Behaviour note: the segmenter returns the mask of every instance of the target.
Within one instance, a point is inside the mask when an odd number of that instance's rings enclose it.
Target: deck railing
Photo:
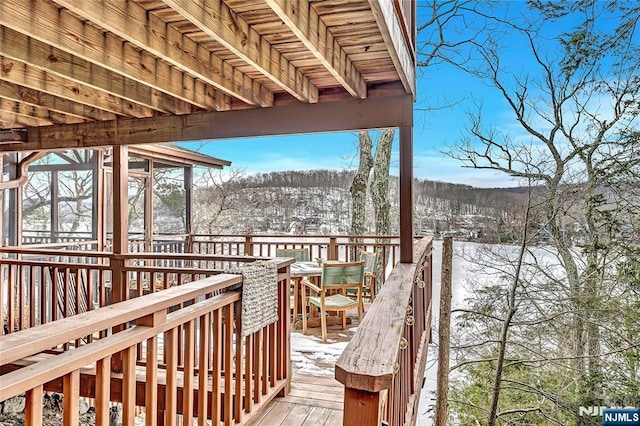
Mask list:
[[[27,394],[26,425],[39,424],[42,414],[42,393],[49,390],[63,393],[65,424],[77,424],[78,396],[95,398],[96,425],[108,425],[109,400],[122,404],[124,424],[133,424],[136,406],[145,406],[147,426],[158,424],[158,412],[167,425],[177,424],[177,414],[183,415],[183,424],[191,424],[192,416],[198,416],[199,424],[206,424],[207,417],[217,424],[237,424],[286,388],[290,378],[289,317],[289,260],[278,263],[278,320],[247,336],[242,335],[240,313],[241,293],[231,287],[242,283],[242,276],[208,270],[215,275],[197,281],[202,269],[174,271],[194,279],[190,284],[178,279],[177,285],[166,290],[63,318],[48,323],[37,318],[33,322],[12,324],[24,329],[0,337],[0,355],[2,375],[0,379],[0,401],[23,392]],[[42,276],[48,265],[40,261],[2,259],[3,270],[12,271],[8,282],[20,276]],[[144,274],[158,275],[162,269],[152,266],[130,266],[122,273],[133,274],[142,279]],[[68,268],[85,268],[87,276],[109,269],[109,265],[77,263]],[[113,355],[122,365],[122,372],[114,376],[109,372]],[[254,260],[246,257],[225,260],[232,264]],[[192,256],[184,262],[202,261],[203,256]],[[54,275],[68,280],[69,272]],[[136,325],[119,332],[114,332],[131,323]],[[40,312],[49,312],[52,308],[46,307]],[[54,270],[62,265],[50,265]],[[216,262],[226,261],[217,256]]]
[[[344,425],[379,426],[383,420],[390,425],[415,424],[420,391],[422,387],[428,343],[430,339],[432,275],[431,240],[426,238],[416,244],[413,264],[397,264],[336,364],[335,376],[345,387],[344,414]]]
[[[306,248],[310,250],[311,259],[320,258],[328,260],[357,261],[362,251],[374,251],[380,255],[380,265],[384,265],[390,268],[399,261],[399,240],[398,236],[304,235],[300,236],[287,234],[281,235],[225,235],[221,236],[202,234],[196,234],[191,237],[191,253],[230,255],[247,255],[254,256],[275,257],[277,248]],[[383,283],[386,274],[380,274]]]

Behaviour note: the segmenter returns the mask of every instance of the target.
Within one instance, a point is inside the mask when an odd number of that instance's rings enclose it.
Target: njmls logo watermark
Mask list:
[[[594,406],[587,407],[579,407],[579,416],[585,416],[602,417],[602,426],[640,426],[640,408],[632,407],[616,407]]]

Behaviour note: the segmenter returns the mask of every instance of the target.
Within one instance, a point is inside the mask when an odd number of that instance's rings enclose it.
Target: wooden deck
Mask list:
[[[333,376],[323,376],[304,374],[295,371],[294,367],[290,393],[285,397],[277,397],[268,404],[252,425],[257,426],[275,426],[279,425],[300,426],[343,425],[344,385],[337,381]],[[331,343],[348,342],[353,335],[355,327],[359,325],[357,311],[347,311],[349,326],[343,330],[340,325],[329,322],[327,340]],[[317,360],[312,361],[325,373],[329,370],[334,372],[335,364],[330,365],[325,362]],[[316,337],[319,342],[321,338],[321,329],[317,327],[309,327],[307,335]],[[294,331],[301,334],[301,320],[296,323]],[[302,353],[303,358],[309,356],[309,360],[313,359],[313,354]],[[365,314],[368,310],[371,303],[365,303]],[[297,350],[292,345],[292,351]]]
[[[344,386],[332,377],[326,377],[294,374],[292,378],[291,391],[286,397],[277,397],[266,407],[264,411],[252,425],[259,426],[266,426],[289,425],[293,426],[332,425],[342,425]]]

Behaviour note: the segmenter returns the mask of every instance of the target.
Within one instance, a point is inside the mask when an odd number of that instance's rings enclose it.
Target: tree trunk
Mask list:
[[[375,223],[375,235],[390,235],[390,221],[389,214],[390,210],[389,193],[389,179],[391,152],[395,129],[386,129],[382,131],[376,150],[376,154],[373,169],[373,177],[371,185],[371,197],[373,204]],[[377,294],[383,282],[384,271],[388,257],[388,249],[384,248],[382,253],[378,253],[376,269],[376,279],[375,283]],[[387,241],[381,239],[376,243],[383,243]]]
[[[498,406],[502,384],[502,378],[508,341],[508,335],[512,322],[514,316],[517,311],[519,302],[517,300],[523,264],[529,243],[528,231],[531,208],[531,192],[530,192],[525,214],[520,247],[515,271],[509,292],[506,299],[508,303],[506,315],[503,321],[502,327],[498,344],[498,353],[495,373],[488,418],[487,423],[488,426],[493,426],[497,423]]]
[[[364,235],[366,232],[365,226],[366,216],[366,198],[367,188],[370,172],[373,164],[372,149],[372,141],[368,131],[361,131],[359,134],[359,163],[357,172],[354,176],[350,190],[352,198],[352,206],[351,235]],[[358,254],[355,246],[353,246],[350,253],[350,260],[358,260]],[[358,244],[363,242],[361,238],[352,238],[350,242]]]

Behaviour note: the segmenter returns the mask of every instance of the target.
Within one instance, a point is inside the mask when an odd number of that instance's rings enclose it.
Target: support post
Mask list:
[[[189,235],[193,233],[192,225],[193,221],[193,169],[190,167],[184,167],[184,184],[186,196],[185,204],[185,233]]]
[[[447,422],[448,402],[447,396],[448,392],[449,365],[450,351],[450,331],[452,287],[452,237],[445,237],[443,243],[441,275],[440,307],[439,318],[439,348],[437,378],[437,389],[434,426],[446,426]]]
[[[115,255],[128,253],[128,146],[113,146],[113,153],[113,252]],[[124,260],[116,258],[112,259],[112,302],[115,303],[129,299],[125,273],[122,269],[124,266]]]
[[[147,162],[147,175],[144,179],[144,243],[145,251],[149,252],[153,252],[153,236],[154,232],[153,225],[153,201],[154,169],[155,165],[153,160],[149,159]]]
[[[413,136],[413,125],[400,126],[399,172],[400,198],[399,208],[400,224],[400,263],[413,263]]]
[[[116,256],[119,254],[127,254],[128,248],[128,147],[123,145],[113,147],[113,170],[112,174],[113,180],[113,248],[114,257],[110,260],[112,275],[112,298],[111,303],[117,303],[128,299],[128,284],[125,268],[125,260]],[[123,372],[123,354],[120,352],[112,356],[112,360],[111,367],[113,372]],[[114,327],[114,332],[121,331],[126,325]]]
[[[102,251],[105,247],[106,236],[105,215],[106,195],[104,179],[105,175],[104,168],[104,150],[94,150],[92,158],[92,194],[93,198],[92,219],[92,239],[97,240],[97,250]]]
[[[8,241],[7,245],[13,246],[22,244],[21,237],[21,229],[19,233],[18,219],[21,219],[21,215],[18,214],[18,204],[21,204],[21,194],[19,193],[20,187],[13,189],[8,189],[9,193],[7,210],[8,212]],[[9,181],[13,180],[17,178],[18,160],[18,153],[9,154],[10,159],[9,164]]]
[[[51,174],[50,191],[51,189],[50,198],[50,232],[51,242],[53,243],[58,241],[59,229],[59,175],[57,170],[52,170]]]

